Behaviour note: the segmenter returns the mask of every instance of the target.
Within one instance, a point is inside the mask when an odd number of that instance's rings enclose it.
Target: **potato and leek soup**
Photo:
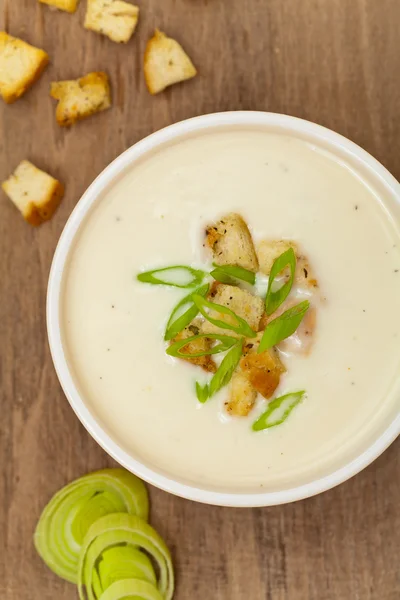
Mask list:
[[[261,130],[232,128],[187,136],[143,156],[104,191],[82,224],[71,250],[63,278],[62,321],[63,344],[76,386],[94,417],[122,448],[150,468],[179,481],[209,489],[236,492],[272,491],[300,485],[324,476],[355,458],[383,431],[398,410],[400,318],[400,247],[398,207],[387,191],[342,158],[299,138]]]

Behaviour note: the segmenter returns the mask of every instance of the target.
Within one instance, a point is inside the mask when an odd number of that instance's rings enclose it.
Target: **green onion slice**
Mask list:
[[[124,579],[114,583],[101,595],[100,600],[165,600],[159,592],[153,585],[147,582],[136,579]]]
[[[172,339],[186,327],[197,315],[199,311],[192,298],[193,294],[197,294],[204,297],[208,293],[209,285],[205,284],[183,298],[174,308],[169,318],[166,328],[164,339],[167,341]],[[187,308],[185,312],[183,310]]]
[[[202,386],[199,382],[196,381],[196,395],[199,402],[204,403],[208,400],[209,396],[209,385],[207,382],[206,384]]]
[[[209,387],[209,393],[211,397],[223,387],[228,384],[239,362],[242,355],[243,345],[243,341],[241,340],[226,355],[220,365],[216,373],[212,377]]]
[[[210,322],[216,326],[224,329],[228,329],[247,337],[256,337],[257,334],[254,332],[246,321],[231,310],[226,307],[209,301],[197,294],[193,294],[193,301],[198,308],[201,314]],[[222,314],[228,315],[236,324],[212,318],[206,310],[207,308]]]
[[[238,280],[240,281],[244,281],[254,286],[256,280],[256,276],[253,272],[246,269],[242,267],[231,265],[220,266],[214,265],[216,267],[210,274],[214,279],[220,282],[231,285],[237,285]]]
[[[258,349],[258,354],[278,344],[283,340],[292,335],[297,329],[309,308],[310,304],[308,300],[306,300],[289,309],[268,324],[265,330]]]
[[[292,411],[303,399],[305,391],[300,391],[287,394],[277,398],[270,402],[267,410],[260,416],[258,420],[253,423],[252,428],[255,431],[260,431],[282,424],[288,417]]]
[[[242,355],[243,345],[243,340],[235,340],[236,344],[231,349],[225,356],[216,372],[213,376],[209,384],[202,386],[196,381],[196,393],[198,400],[202,403],[204,403],[221,389],[229,383]]]
[[[176,265],[178,266],[173,266],[156,269],[138,274],[137,278],[139,281],[156,285],[166,285],[185,289],[193,287],[201,284],[207,274],[204,271],[183,265]]]
[[[99,518],[90,528],[85,537],[80,555],[78,571],[78,588],[80,600],[103,600],[103,594],[99,596],[99,592],[105,593],[99,570],[102,561],[109,561],[108,570],[111,574],[113,570],[119,569],[119,562],[118,553],[121,548],[128,548],[139,551],[149,558],[156,568],[157,576],[157,589],[163,600],[171,600],[174,590],[174,575],[171,557],[168,549],[164,541],[154,529],[139,517],[123,513],[116,513]],[[107,554],[113,549],[115,553],[113,558],[107,558]],[[131,577],[137,580],[137,571],[133,568]],[[152,573],[149,583],[153,585]]]
[[[237,338],[225,335],[215,334],[198,334],[179,341],[172,344],[167,348],[166,353],[171,356],[183,358],[199,357],[209,355],[217,354],[225,351],[229,349],[235,344],[237,343]],[[191,353],[181,352],[181,349],[191,343],[200,339],[210,339],[219,341],[220,343],[203,352]]]
[[[143,482],[132,474],[122,469],[106,469],[85,476],[71,483],[60,490],[50,501],[45,508],[38,523],[34,536],[35,546],[39,554],[50,569],[61,577],[76,584],[79,555],[85,535],[92,524],[99,518],[114,512],[124,512],[140,516],[144,521],[148,519],[149,506],[147,492]]]
[[[294,280],[296,265],[296,257],[293,248],[290,248],[282,254],[274,261],[269,277],[266,299],[266,310],[268,317],[275,312],[288,296],[292,288]],[[273,284],[276,277],[289,265],[290,271],[290,279],[276,291],[272,291]]]

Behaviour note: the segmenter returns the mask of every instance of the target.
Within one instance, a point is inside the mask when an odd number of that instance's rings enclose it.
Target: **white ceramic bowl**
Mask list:
[[[153,134],[128,149],[106,168],[92,184],[77,204],[62,234],[54,257],[49,280],[47,303],[47,322],[50,347],[55,367],[62,387],[73,409],[87,430],[109,455],[126,468],[153,485],[179,496],[205,503],[230,506],[263,506],[280,504],[306,498],[329,489],[345,481],[366,467],[390,445],[400,433],[400,411],[378,439],[374,439],[367,449],[343,467],[305,485],[274,492],[252,493],[221,493],[183,484],[156,472],[123,450],[102,428],[88,408],[75,385],[64,353],[60,329],[60,297],[63,272],[73,240],[85,216],[105,187],[118,177],[120,173],[133,164],[143,155],[161,145],[193,132],[231,126],[256,126],[296,136],[326,149],[353,165],[380,189],[394,203],[400,203],[400,185],[383,166],[362,149],[342,136],[315,124],[285,115],[256,112],[230,112],[202,116],[175,124]]]

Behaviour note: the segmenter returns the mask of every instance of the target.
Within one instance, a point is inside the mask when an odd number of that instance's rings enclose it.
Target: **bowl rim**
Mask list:
[[[311,482],[290,488],[272,492],[242,493],[219,492],[179,482],[148,467],[125,451],[101,426],[85,404],[73,380],[63,348],[60,323],[60,306],[63,272],[75,236],[86,214],[104,189],[112,183],[126,168],[148,152],[166,143],[195,132],[217,128],[234,126],[269,127],[306,137],[335,148],[360,164],[384,184],[400,203],[400,185],[387,169],[363,149],[343,136],[317,124],[287,115],[254,111],[232,111],[199,116],[173,124],[154,133],[136,143],[120,155],[104,169],[84,193],[71,214],[60,237],[52,262],[47,291],[47,327],[50,350],[55,369],[62,388],[72,408],[85,428],[103,449],[120,464],[150,484],[175,495],[191,500],[214,505],[238,507],[253,507],[279,505],[307,498],[330,489],[354,476],[376,459],[400,434],[400,411],[383,433],[353,460],[330,473]]]

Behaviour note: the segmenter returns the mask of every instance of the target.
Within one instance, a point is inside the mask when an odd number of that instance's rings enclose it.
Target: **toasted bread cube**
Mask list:
[[[87,5],[87,10],[84,25],[86,29],[94,31],[109,37],[113,41],[119,43],[127,43],[133,34],[138,22],[139,14],[139,7],[121,0],[88,0]]]
[[[4,191],[20,211],[27,222],[35,226],[39,225],[45,221],[50,219],[61,201],[64,192],[64,188],[62,184],[54,178],[36,167],[28,161],[24,160],[18,166],[15,171],[7,180],[2,183],[2,187]]]
[[[103,72],[92,72],[77,80],[52,82],[50,96],[59,101],[56,110],[56,117],[57,121],[60,126],[69,126],[98,112],[108,109],[111,105],[111,98],[109,82],[107,74]]]
[[[260,271],[266,275],[269,275],[273,264],[276,259],[290,248],[293,248],[296,255],[296,267],[295,282],[301,287],[310,288],[314,288],[318,287],[318,282],[306,256],[301,253],[295,242],[288,240],[263,240],[258,247],[258,255]]]
[[[190,343],[190,338],[201,333],[201,323],[200,319],[194,319],[190,325],[189,325],[176,336],[171,342],[172,343],[186,339],[188,339],[188,343],[180,350],[186,353],[191,354],[207,351],[212,347],[212,340],[206,338],[202,338]],[[194,365],[202,367],[206,372],[215,373],[217,369],[216,365],[211,355],[206,355],[204,356],[189,358],[178,357]]]
[[[286,370],[280,359],[278,351],[274,348],[268,350],[259,354],[256,351],[259,343],[255,343],[252,347],[241,359],[239,365],[242,372],[255,390],[267,399],[271,398],[279,384],[281,375]],[[249,344],[254,342],[250,339]]]
[[[233,375],[230,383],[229,398],[227,402],[225,402],[225,408],[228,414],[236,416],[247,416],[253,407],[257,397],[257,391],[255,390],[246,376],[239,368]]]
[[[254,331],[258,331],[259,323],[264,311],[264,303],[262,298],[253,295],[249,292],[238,287],[222,284],[218,284],[211,287],[210,301],[228,308],[247,322]],[[221,333],[236,337],[241,337],[231,330],[218,327],[206,320],[202,325],[202,333]],[[232,324],[237,324],[234,318],[216,311],[210,311],[210,317]]]
[[[293,241],[287,240],[263,240],[259,245],[257,249],[260,270],[264,275],[269,275],[275,260],[282,254],[291,248],[297,253],[297,246]]]
[[[11,103],[17,100],[40,76],[49,61],[49,58],[46,52],[31,45],[17,38],[11,36],[4,32],[0,32],[0,93],[6,103]]]
[[[79,0],[39,0],[39,2],[46,4],[50,6],[70,13],[74,13],[76,11]]]
[[[144,69],[145,79],[149,92],[153,95],[163,91],[167,87],[172,85],[192,78],[196,76],[197,72],[192,62],[179,43],[175,40],[168,37],[160,31],[156,30],[154,35],[147,43],[144,59]]]
[[[258,261],[251,235],[247,225],[241,216],[235,213],[230,213],[214,224],[210,225],[206,228],[206,245],[212,250],[214,263],[221,266],[226,265],[232,265],[239,266],[254,272],[258,271]]]

